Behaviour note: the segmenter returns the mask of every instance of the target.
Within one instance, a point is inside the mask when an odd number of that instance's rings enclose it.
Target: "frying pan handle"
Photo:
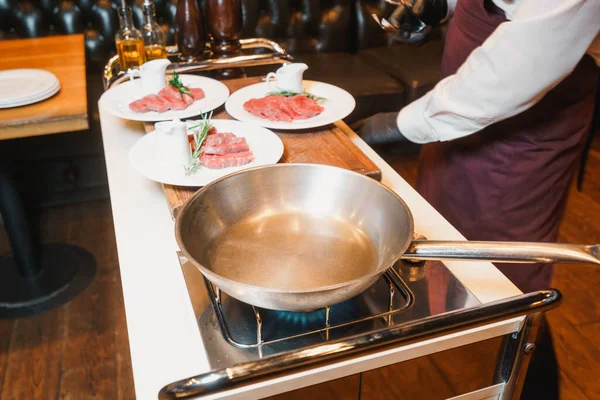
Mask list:
[[[479,260],[510,263],[557,263],[561,262],[578,263],[587,263],[600,265],[600,252],[599,245],[590,245],[520,242],[488,242],[466,241],[444,241],[414,240],[401,258],[416,260]]]

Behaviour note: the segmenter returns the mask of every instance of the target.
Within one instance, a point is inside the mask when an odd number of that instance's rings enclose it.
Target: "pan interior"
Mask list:
[[[342,291],[349,284],[381,272],[395,262],[405,250],[412,237],[412,219],[409,211],[397,196],[371,178],[339,168],[305,164],[280,164],[273,166],[256,168],[231,175],[205,187],[191,199],[178,217],[177,226],[178,243],[188,258],[214,283],[229,294],[234,291],[240,297],[255,288],[274,292],[297,293],[328,290],[337,285]]]
[[[378,266],[378,250],[367,234],[349,222],[326,215],[315,215],[299,212],[283,212],[285,213],[268,214],[238,222],[212,242],[208,250],[211,269],[221,276],[245,284],[288,291],[296,291],[331,285],[356,279],[375,271]]]

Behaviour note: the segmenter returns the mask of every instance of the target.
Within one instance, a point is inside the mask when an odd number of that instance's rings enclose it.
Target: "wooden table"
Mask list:
[[[0,70],[23,68],[37,68],[46,70],[54,73],[60,82],[61,87],[60,92],[48,99],[41,102],[26,106],[4,109],[0,109],[0,140],[75,131],[88,129],[85,63],[84,35],[69,35],[43,38],[11,40],[0,41]]]
[[[0,213],[5,222],[5,228],[11,243],[12,253],[0,255],[0,318],[24,317],[34,315],[62,305],[78,294],[91,282],[96,268],[93,256],[83,249],[65,244],[48,244],[38,245],[29,231],[27,217],[13,178],[7,166],[0,159]],[[0,140],[83,130],[88,129],[84,39],[82,34],[34,39],[0,41],[0,70],[23,68],[37,68],[46,70],[55,74],[61,85],[60,92],[48,99],[31,105],[0,110]]]

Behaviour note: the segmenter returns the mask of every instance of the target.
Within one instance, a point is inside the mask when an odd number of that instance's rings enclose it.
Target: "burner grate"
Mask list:
[[[393,325],[393,316],[408,309],[413,303],[413,295],[394,269],[390,268],[377,283],[367,290],[374,296],[360,295],[348,301],[311,312],[290,312],[269,310],[245,304],[226,295],[205,278],[205,282],[215,315],[224,337],[230,344],[240,348],[256,348],[260,353],[263,346],[281,344],[286,341],[303,339],[314,341],[317,334],[322,341],[328,341],[339,331],[343,331],[347,334],[348,329],[366,323],[380,323],[384,327]],[[246,330],[254,328],[255,332],[245,332],[239,335],[235,332],[242,325]]]

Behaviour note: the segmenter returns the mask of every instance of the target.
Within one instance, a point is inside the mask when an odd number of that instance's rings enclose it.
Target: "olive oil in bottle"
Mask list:
[[[163,31],[156,21],[155,10],[154,3],[150,0],[145,0],[143,4],[144,24],[142,31],[144,42],[146,58],[147,61],[167,57],[165,41],[165,36]]]
[[[167,58],[167,54],[166,49],[164,46],[156,45],[151,45],[149,46],[145,46],[146,61],[147,60],[148,61],[156,59]]]
[[[128,6],[119,8],[120,28],[115,37],[115,40],[121,71],[126,71],[130,68],[140,66],[146,61],[146,57],[143,38],[141,33],[134,27],[131,8]]]

